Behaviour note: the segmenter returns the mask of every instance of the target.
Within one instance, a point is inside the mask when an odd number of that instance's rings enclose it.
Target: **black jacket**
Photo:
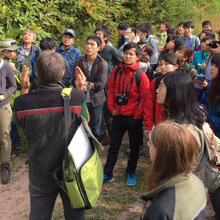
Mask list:
[[[53,176],[54,171],[61,166],[62,160],[64,156],[64,150],[66,145],[65,140],[65,132],[63,100],[61,93],[63,87],[57,83],[40,83],[40,84],[35,92],[19,96],[15,101],[14,107],[16,114],[21,126],[26,132],[28,144],[29,164],[29,172],[30,182],[36,185],[43,186],[47,186],[53,184],[57,184]],[[85,94],[81,91],[73,89],[71,93],[70,110],[71,112],[69,128],[69,134],[68,143],[70,141],[77,128],[80,121],[79,116],[82,110],[83,103],[85,99]]]

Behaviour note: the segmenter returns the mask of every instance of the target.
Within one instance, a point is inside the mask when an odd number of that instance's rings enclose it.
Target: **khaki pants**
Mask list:
[[[0,107],[0,143],[1,149],[2,163],[7,163],[10,161],[11,151],[11,146],[10,131],[10,127],[12,119],[12,111],[10,106],[10,102],[2,107]]]

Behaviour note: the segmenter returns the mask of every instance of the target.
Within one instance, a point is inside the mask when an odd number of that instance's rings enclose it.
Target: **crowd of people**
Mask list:
[[[205,135],[213,130],[213,134],[220,146],[220,31],[213,32],[211,21],[203,21],[202,26],[202,32],[197,36],[193,35],[194,24],[190,21],[179,23],[176,30],[168,20],[163,20],[157,33],[153,36],[152,27],[149,23],[138,24],[135,28],[125,24],[118,24],[118,33],[120,38],[116,47],[110,42],[110,33],[108,28],[103,25],[95,29],[93,34],[88,37],[85,44],[85,55],[75,46],[76,34],[73,29],[67,29],[63,34],[58,48],[53,38],[43,38],[39,45],[40,49],[35,45],[36,33],[31,30],[25,31],[22,45],[18,46],[14,39],[7,38],[1,42],[0,51],[0,110],[1,178],[2,184],[8,184],[10,180],[10,163],[11,155],[18,155],[21,150],[20,134],[23,133],[27,137],[28,147],[31,208],[30,215],[30,220],[51,219],[54,205],[59,192],[63,202],[65,219],[85,219],[85,214],[83,210],[74,210],[65,192],[56,182],[52,173],[61,165],[66,142],[64,125],[63,100],[60,94],[63,88],[72,87],[70,104],[71,120],[69,127],[70,141],[77,127],[80,113],[86,118],[95,137],[104,145],[109,145],[107,158],[104,167],[104,183],[114,181],[114,167],[116,163],[124,134],[128,132],[130,151],[126,171],[127,186],[135,186],[137,181],[135,173],[140,153],[143,147],[143,139],[144,135],[149,139],[148,143],[152,164],[147,176],[147,190],[142,197],[145,206],[142,219],[204,219],[207,202],[207,195],[205,187],[209,190],[210,199],[217,218],[220,219],[220,177],[213,187],[208,188],[205,183],[199,172],[208,153]],[[215,166],[220,171],[220,161],[215,161]]]

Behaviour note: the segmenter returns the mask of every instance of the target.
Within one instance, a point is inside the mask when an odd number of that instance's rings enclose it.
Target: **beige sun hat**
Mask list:
[[[17,44],[15,40],[10,38],[8,38],[2,41],[1,42],[0,50],[4,51],[5,50],[15,51],[16,50],[20,47],[18,46],[17,45]]]

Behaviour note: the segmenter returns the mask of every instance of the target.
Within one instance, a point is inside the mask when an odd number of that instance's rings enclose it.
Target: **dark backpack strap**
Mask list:
[[[117,76],[121,68],[118,66],[117,65],[115,72],[115,78],[114,79],[116,83]]]
[[[139,88],[141,80],[141,76],[142,72],[141,68],[140,68],[136,70],[136,77],[135,75],[136,79],[136,83],[139,90]],[[117,67],[115,71],[115,78],[114,78],[116,82],[117,76],[121,68],[118,66]]]
[[[68,129],[70,114],[70,101],[71,97],[70,95],[72,88],[71,90],[67,90],[67,92],[65,92],[65,89],[68,89],[66,88],[65,87],[62,91],[61,95],[62,95],[64,102],[64,113],[65,129],[65,141],[66,139],[65,154],[64,156],[65,160],[65,170],[67,171],[69,166],[69,162],[67,146],[68,142]]]
[[[136,70],[136,84],[138,88],[139,89],[141,81],[141,76],[142,72],[141,68],[140,68]]]
[[[156,78],[155,81],[155,94],[157,89],[158,89],[160,82],[162,78],[161,76],[160,76]]]
[[[101,58],[101,62],[98,64],[97,71],[99,74],[101,71],[102,65],[104,61],[105,60],[100,57]]]
[[[68,62],[70,57],[74,51],[74,49],[72,49],[68,54],[68,57],[67,55],[66,59]]]

